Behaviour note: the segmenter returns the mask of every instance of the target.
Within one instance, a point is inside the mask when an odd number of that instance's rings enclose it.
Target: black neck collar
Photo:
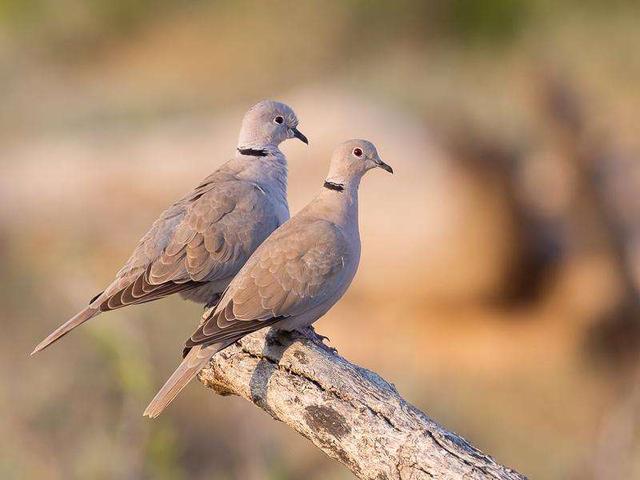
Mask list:
[[[240,154],[249,156],[264,157],[268,155],[268,152],[264,149],[244,148],[238,147],[237,149]]]
[[[325,181],[323,186],[328,189],[333,190],[340,192],[344,191],[344,185],[342,184],[334,183],[329,181]]]

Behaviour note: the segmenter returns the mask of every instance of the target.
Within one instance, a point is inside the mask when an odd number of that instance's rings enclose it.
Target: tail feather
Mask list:
[[[152,418],[156,418],[177,396],[182,390],[198,373],[208,362],[213,355],[224,348],[224,344],[215,344],[204,347],[200,346],[193,347],[175,371],[156,395],[145,410],[143,415]]]
[[[65,335],[73,329],[90,319],[99,314],[100,310],[98,309],[87,307],[55,330],[41,342],[40,342],[31,353],[31,356],[47,347]]]

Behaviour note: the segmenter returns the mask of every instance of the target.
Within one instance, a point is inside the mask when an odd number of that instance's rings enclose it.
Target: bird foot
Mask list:
[[[320,341],[321,345],[336,355],[338,353],[337,349],[333,347],[328,344],[330,341],[329,337],[323,335],[316,332],[312,326],[309,326],[304,329],[303,333],[312,338]]]

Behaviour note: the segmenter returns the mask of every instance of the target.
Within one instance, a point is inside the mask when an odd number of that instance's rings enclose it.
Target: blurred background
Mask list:
[[[282,147],[290,161],[290,203],[294,213],[321,187],[333,146],[349,137],[371,138],[397,175],[372,172],[361,187],[362,263],[354,284],[343,300],[315,326],[342,355],[393,382],[405,398],[504,463],[536,479],[640,479],[640,281],[640,5],[634,1],[471,0],[395,1],[360,0],[299,2],[138,0],[0,0],[0,308],[3,334],[0,338],[0,479],[348,479],[349,472],[259,409],[239,399],[216,397],[194,382],[157,422],[141,418],[143,409],[179,361],[182,343],[199,321],[200,307],[174,298],[113,312],[89,323],[34,359],[27,356],[37,341],[72,315],[109,282],[148,226],[161,211],[233,154],[242,113],[260,98],[275,98],[293,105],[312,144],[288,142]]]

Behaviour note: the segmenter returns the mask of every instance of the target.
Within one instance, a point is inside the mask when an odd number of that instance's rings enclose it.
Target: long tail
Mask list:
[[[42,350],[65,335],[73,329],[102,312],[98,309],[87,307],[55,330],[34,348],[31,354],[32,355]]]
[[[218,343],[204,347],[200,346],[196,346],[192,348],[182,362],[153,399],[145,410],[143,415],[147,416],[150,418],[156,418],[176,397],[180,392],[198,373],[207,363],[213,355],[222,349],[226,345]]]

